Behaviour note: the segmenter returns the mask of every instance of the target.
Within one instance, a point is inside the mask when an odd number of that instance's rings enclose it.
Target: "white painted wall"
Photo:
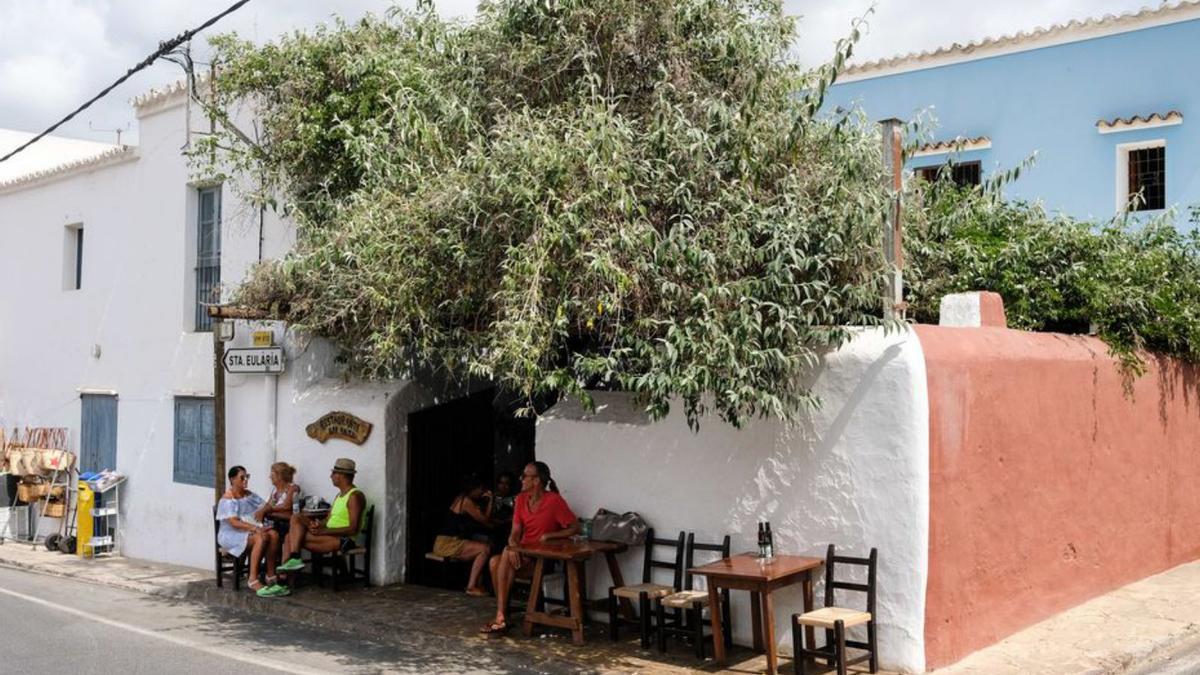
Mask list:
[[[45,181],[0,189],[0,426],[64,426],[70,428],[72,449],[78,451],[81,389],[110,390],[118,393],[117,469],[130,476],[123,497],[124,553],[134,557],[212,568],[212,488],[173,483],[174,396],[213,394],[212,334],[193,332],[196,197],[193,177],[182,153],[187,137],[187,109],[181,96],[144,110],[139,120],[141,145],[128,158],[87,170],[68,172]],[[239,205],[227,189],[223,196],[223,282],[236,283],[259,255],[259,212]],[[64,229],[79,222],[84,226],[83,289],[63,290]],[[289,249],[294,238],[288,227],[269,214],[263,219],[263,256],[278,256]],[[100,348],[100,357],[92,357],[93,344]]]
[[[704,420],[697,435],[689,431],[678,405],[666,419],[650,424],[624,394],[597,393],[598,411],[589,416],[574,402],[563,402],[547,413],[537,427],[537,456],[548,463],[568,502],[580,517],[590,517],[597,508],[639,512],[660,533],[695,531],[699,540],[716,541],[726,533],[732,534],[734,551],[754,551],[757,521],[770,520],[779,552],[821,556],[830,542],[849,554],[863,554],[877,546],[880,557],[878,613],[882,665],[916,673],[924,671],[924,611],[928,542],[928,404],[923,354],[915,334],[870,330],[827,359],[814,381],[823,405],[791,430],[776,422],[755,421],[739,431],[713,418]],[[799,586],[776,593],[777,637],[784,652],[790,652],[790,615],[803,609]],[[749,600],[744,593],[733,592],[735,640],[749,644]],[[622,567],[626,582],[641,580],[641,548],[625,554]],[[610,581],[602,565],[590,565],[593,598],[605,594]]]
[[[372,568],[373,584],[395,583],[402,579],[405,551],[405,470],[407,462],[407,410],[426,407],[434,397],[417,384],[400,380],[377,382],[347,381],[333,360],[337,350],[324,340],[313,340],[288,332],[277,322],[236,322],[234,346],[250,346],[252,329],[273,329],[288,358],[286,372],[280,375],[250,374],[226,376],[228,464],[245,464],[252,477],[252,489],[264,493],[270,489],[266,482],[271,462],[283,460],[297,467],[296,481],[306,493],[322,496],[331,503],[336,493],[329,476],[335,459],[346,456],[357,463],[356,483],[376,508]],[[340,439],[330,439],[324,444],[307,436],[305,427],[326,413],[337,410],[351,413],[374,425],[368,438],[362,446]]]

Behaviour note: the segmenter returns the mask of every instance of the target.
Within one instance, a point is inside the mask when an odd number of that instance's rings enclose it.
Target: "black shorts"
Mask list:
[[[269,520],[271,528],[278,532],[281,536],[285,536],[288,534],[290,526],[290,520],[271,519]]]
[[[344,536],[339,538],[339,551],[344,553],[356,547],[357,547],[357,542],[355,537],[348,537]]]

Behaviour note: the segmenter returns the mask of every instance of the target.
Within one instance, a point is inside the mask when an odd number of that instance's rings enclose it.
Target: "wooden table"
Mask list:
[[[694,574],[706,576],[708,582],[715,657],[718,664],[725,665],[724,627],[720,624],[722,614],[720,588],[750,591],[754,649],[766,652],[768,674],[776,674],[777,664],[774,607],[771,595],[774,590],[799,582],[803,585],[804,612],[813,611],[813,574],[824,566],[823,558],[781,555],[765,560],[752,553],[743,553],[689,570]],[[813,628],[807,628],[808,644],[814,644]]]
[[[513,547],[518,553],[536,559],[533,579],[523,623],[523,634],[531,636],[535,623],[570,629],[575,644],[584,644],[583,624],[585,614],[582,585],[587,582],[583,572],[584,563],[597,554],[604,554],[614,586],[624,586],[623,577],[615,556],[628,548],[624,544],[608,542],[560,540],[548,543]],[[536,611],[542,588],[545,560],[555,560],[563,562],[567,573],[569,615],[565,616]],[[632,604],[626,599],[622,599],[621,610],[627,618],[633,616]]]

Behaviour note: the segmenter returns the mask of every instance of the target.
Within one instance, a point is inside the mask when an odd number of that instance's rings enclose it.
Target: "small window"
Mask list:
[[[1131,149],[1127,154],[1128,188],[1128,197],[1141,196],[1129,208],[1135,211],[1147,211],[1164,209],[1166,205],[1165,182],[1165,146]]]
[[[981,161],[973,161],[969,162],[956,162],[949,165],[943,164],[915,168],[916,175],[928,182],[936,182],[941,174],[948,169],[950,170],[950,178],[958,187],[975,186],[981,185]]]
[[[63,263],[63,290],[80,290],[82,286],[83,256],[84,229],[81,223],[66,226],[64,236]]]
[[[175,402],[174,431],[174,461],[173,482],[208,487],[215,485],[214,405],[212,398],[176,397]]]
[[[199,332],[210,332],[212,328],[212,321],[207,312],[207,305],[218,302],[220,288],[221,238],[221,187],[211,187],[198,190],[197,239],[197,252],[195,270],[196,279],[195,330]]]

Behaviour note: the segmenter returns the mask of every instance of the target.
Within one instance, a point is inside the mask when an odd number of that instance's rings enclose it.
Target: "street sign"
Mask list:
[[[223,362],[226,371],[230,373],[282,373],[285,368],[285,361],[282,347],[269,347],[265,348],[232,348],[225,351]]]

